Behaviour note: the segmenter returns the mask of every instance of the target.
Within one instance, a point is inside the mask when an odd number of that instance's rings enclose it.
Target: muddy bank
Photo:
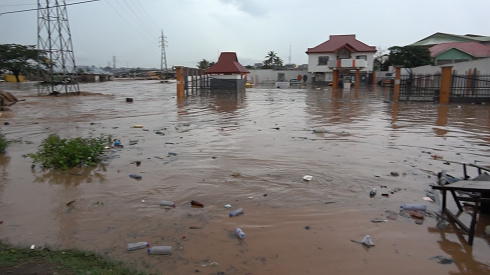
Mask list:
[[[246,95],[195,95],[182,100],[175,98],[175,85],[146,81],[113,82],[80,85],[86,96],[38,97],[30,85],[0,87],[25,100],[14,105],[7,120],[0,116],[1,131],[12,143],[6,155],[0,157],[0,219],[5,221],[0,227],[0,238],[22,244],[48,244],[56,247],[92,249],[147,271],[168,274],[186,274],[196,272],[235,274],[292,273],[379,274],[380,272],[402,274],[489,273],[488,241],[483,232],[489,218],[480,219],[473,248],[467,245],[452,225],[439,231],[435,214],[425,217],[421,225],[412,218],[397,215],[396,220],[388,219],[389,211],[397,212],[402,203],[426,203],[430,213],[440,211],[440,205],[423,200],[437,173],[443,169],[454,175],[462,174],[461,166],[446,164],[443,159],[489,164],[490,117],[488,105],[441,105],[423,103],[386,103],[387,89],[333,92],[328,90],[248,89]],[[41,141],[51,133],[66,137],[111,134],[125,146],[108,151],[109,158],[99,167],[60,172],[31,169],[31,160],[23,156],[36,150]],[[172,245],[175,252],[170,256],[148,256],[143,250],[125,252],[126,243],[145,240],[154,245]],[[230,218],[225,204],[244,208],[246,214]],[[361,240],[368,233],[376,245],[368,249],[350,240]],[[456,263],[442,265],[433,259],[437,256],[451,257]],[[175,202],[176,208],[166,209],[158,204],[163,199]],[[233,234],[236,226],[247,234],[243,241]],[[204,208],[191,207],[191,199],[204,203]],[[371,198],[368,192],[377,187],[377,195]],[[141,181],[130,178],[133,173],[141,175]],[[311,181],[303,181],[305,175],[313,176]],[[374,217],[388,222],[373,223]]]

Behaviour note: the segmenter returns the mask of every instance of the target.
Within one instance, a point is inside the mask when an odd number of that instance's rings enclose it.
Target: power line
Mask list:
[[[31,11],[37,11],[40,9],[49,9],[47,8],[39,8],[39,7],[37,8],[28,9],[22,10],[12,11],[8,12],[0,13],[0,17],[2,15],[16,13]],[[65,6],[74,5],[80,4],[94,2],[99,1],[101,0],[86,0],[88,1],[83,1],[79,2],[66,4],[62,5],[57,5],[50,7],[53,8],[61,7]]]

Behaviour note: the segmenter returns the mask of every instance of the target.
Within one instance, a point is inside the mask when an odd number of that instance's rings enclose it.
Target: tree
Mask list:
[[[15,75],[17,82],[20,82],[19,76],[22,72],[25,73],[35,70],[37,67],[38,54],[39,52],[34,45],[28,45],[28,46],[16,44],[0,44],[0,69],[4,69],[10,71]],[[43,64],[45,65],[48,61],[44,55],[40,55],[39,59],[44,61]]]
[[[201,60],[203,61],[198,62],[197,68],[198,67],[200,69],[206,69],[214,65],[216,63],[214,62],[210,62],[205,59]]]
[[[390,52],[388,61],[389,65],[403,66],[407,68],[410,68],[432,64],[431,59],[430,52],[427,48],[410,46],[401,47],[397,46],[389,48]]]
[[[388,70],[388,56],[387,49],[380,46],[379,47],[378,45],[376,55],[375,53],[373,63],[374,69],[375,71],[379,69],[379,70],[384,71]]]
[[[264,69],[268,69],[276,67],[280,67],[283,66],[283,62],[281,58],[280,59],[274,51],[269,51],[266,57],[264,58],[267,58],[263,61],[263,65],[264,64],[262,68]]]

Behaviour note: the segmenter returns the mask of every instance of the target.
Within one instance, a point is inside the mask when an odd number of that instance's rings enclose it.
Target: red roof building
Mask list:
[[[486,45],[476,42],[457,42],[453,43],[444,43],[433,46],[429,48],[432,57],[437,56],[451,49],[456,49],[466,53],[476,58],[490,57],[490,46]]]
[[[312,83],[316,85],[325,85],[331,83],[335,84],[339,77],[345,80],[355,81],[356,85],[361,81],[366,82],[370,74],[373,70],[373,62],[377,47],[368,45],[356,39],[353,33],[348,35],[330,35],[330,39],[312,48],[308,48],[306,52],[308,56],[308,71],[311,75]]]
[[[307,54],[314,53],[334,53],[339,51],[344,48],[346,48],[351,52],[369,52],[376,53],[376,46],[369,46],[355,38],[355,35],[330,35],[330,39],[317,46],[313,48],[309,48],[306,52]]]
[[[212,66],[205,70],[205,74],[247,74],[250,72],[246,68],[239,63],[235,52],[222,52],[217,62]]]

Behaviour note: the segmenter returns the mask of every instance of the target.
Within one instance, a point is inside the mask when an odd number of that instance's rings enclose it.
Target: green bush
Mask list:
[[[33,167],[36,164],[40,164],[43,168],[47,169],[51,168],[64,170],[75,167],[93,166],[101,162],[100,156],[104,153],[104,147],[112,141],[110,136],[101,136],[97,138],[81,138],[81,137],[70,139],[60,138],[57,134],[53,134],[42,141],[42,142],[37,153],[28,155],[33,159]]]
[[[8,147],[8,142],[6,138],[2,135],[0,135],[0,154],[3,153],[5,153],[6,149],[7,145]]]

